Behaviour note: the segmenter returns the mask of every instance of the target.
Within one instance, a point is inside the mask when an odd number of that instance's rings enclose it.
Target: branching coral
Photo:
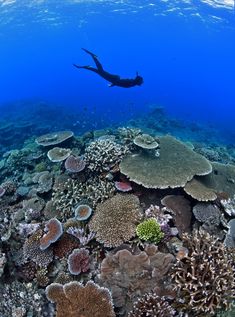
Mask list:
[[[118,194],[113,197],[98,205],[96,211],[89,224],[90,230],[96,232],[96,239],[107,247],[113,247],[121,245],[122,243],[131,239],[135,235],[135,231],[136,223],[140,222],[141,216],[139,202],[139,200],[137,196],[130,194],[120,195],[122,194]]]
[[[94,208],[97,204],[97,203],[102,202],[112,196],[115,191],[115,187],[112,183],[105,180],[101,180],[98,176],[91,176],[84,182],[74,179],[67,177],[61,176],[56,182],[53,190],[52,197],[53,204],[57,209],[61,210],[65,213],[72,215],[72,209],[82,201],[85,200],[89,203],[90,206]]]
[[[126,153],[128,153],[128,148],[125,146],[121,145],[117,143],[111,139],[99,139],[90,143],[88,147],[86,148],[84,158],[88,165],[88,168],[93,171],[100,172],[108,171],[117,164],[118,164]]]
[[[128,317],[144,317],[148,316],[153,317],[171,317],[175,316],[175,311],[170,305],[164,297],[159,297],[157,294],[153,293],[147,293],[143,295],[143,296],[139,298],[137,302],[134,303],[134,307],[132,311],[128,314]]]
[[[151,242],[158,243],[161,241],[164,236],[164,234],[161,230],[161,228],[159,224],[155,218],[151,218],[149,219],[148,219],[139,224],[136,229],[137,236],[142,240]]]
[[[207,233],[196,231],[193,236],[186,234],[183,235],[183,241],[184,245],[188,250],[188,255],[177,262],[174,267],[172,275],[178,295],[178,305],[180,309],[190,314],[190,316],[199,316],[204,314],[207,316],[214,316],[217,309],[222,309],[226,310],[230,308],[232,300],[235,295],[234,257],[234,250],[230,249],[226,249],[224,245],[215,238]]]
[[[46,289],[46,294],[48,299],[53,302],[57,304],[57,310],[56,317],[92,317],[114,317],[115,315],[113,308],[111,296],[109,290],[105,288],[103,288],[91,281],[89,281],[84,287],[81,283],[75,282],[71,282],[67,284],[63,285],[56,283],[49,285]]]

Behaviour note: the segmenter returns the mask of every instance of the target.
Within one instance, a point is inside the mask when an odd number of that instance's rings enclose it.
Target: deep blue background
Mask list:
[[[201,16],[188,14],[194,12],[185,10],[184,15],[178,10],[162,14],[165,8],[163,3],[157,10],[157,16],[155,6],[149,5],[141,9],[134,6],[103,4],[79,4],[55,5],[62,2],[47,1],[51,4],[43,4],[32,7],[17,5],[0,6],[0,37],[0,106],[6,102],[12,102],[16,100],[39,99],[62,105],[70,111],[84,107],[95,107],[98,117],[107,114],[114,117],[130,119],[132,115],[147,111],[149,103],[163,105],[169,112],[182,119],[189,119],[198,122],[210,122],[234,130],[235,116],[235,39],[234,14],[232,10],[211,8],[199,1],[195,1],[195,13],[199,12]],[[127,89],[115,87],[109,88],[103,79],[88,71],[74,69],[72,63],[93,65],[91,58],[80,49],[84,47],[97,54],[106,69],[123,77],[134,77],[137,70],[144,78],[144,86]],[[148,1],[132,1],[135,3],[147,5]],[[211,18],[215,15],[221,19]]]

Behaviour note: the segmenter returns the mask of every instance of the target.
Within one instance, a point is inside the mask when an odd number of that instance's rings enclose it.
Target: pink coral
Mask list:
[[[43,236],[40,240],[40,249],[43,250],[47,249],[53,242],[56,242],[63,233],[63,230],[61,222],[56,218],[51,218],[46,224],[45,228],[47,232],[47,233],[43,235]]]
[[[132,186],[131,186],[130,182],[126,182],[116,181],[115,184],[115,188],[119,191],[124,192],[128,192],[132,190]]]

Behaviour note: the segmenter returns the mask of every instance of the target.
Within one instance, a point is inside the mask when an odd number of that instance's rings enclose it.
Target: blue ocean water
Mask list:
[[[118,1],[52,0],[0,0],[0,106],[2,120],[19,122],[23,119],[30,121],[31,115],[36,118],[39,126],[49,122],[51,117],[55,119],[51,125],[51,130],[63,128],[64,118],[68,116],[72,125],[79,131],[79,127],[98,128],[113,123],[117,124],[143,114],[147,116],[153,105],[162,106],[169,115],[182,121],[189,121],[218,129],[225,139],[232,144],[235,133],[234,125],[235,115],[235,77],[235,17],[233,0],[184,0],[180,1],[174,0],[147,1],[143,0]],[[83,69],[78,70],[71,64],[93,65],[91,57],[81,50],[82,46],[96,54],[107,71],[127,78],[134,77],[137,70],[144,79],[143,86],[126,89],[118,87],[109,88],[107,82],[95,74]]]

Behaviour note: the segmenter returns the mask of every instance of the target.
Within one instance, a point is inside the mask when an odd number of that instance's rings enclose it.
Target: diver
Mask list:
[[[139,86],[143,84],[143,79],[142,77],[138,75],[138,71],[135,78],[131,79],[122,79],[117,75],[111,74],[104,70],[102,65],[99,61],[96,55],[89,51],[83,48],[82,49],[92,57],[95,63],[97,68],[95,68],[91,66],[81,66],[74,64],[73,65],[77,68],[81,68],[89,70],[95,72],[106,80],[110,82],[109,87],[117,86],[125,88],[129,88],[135,86]]]

